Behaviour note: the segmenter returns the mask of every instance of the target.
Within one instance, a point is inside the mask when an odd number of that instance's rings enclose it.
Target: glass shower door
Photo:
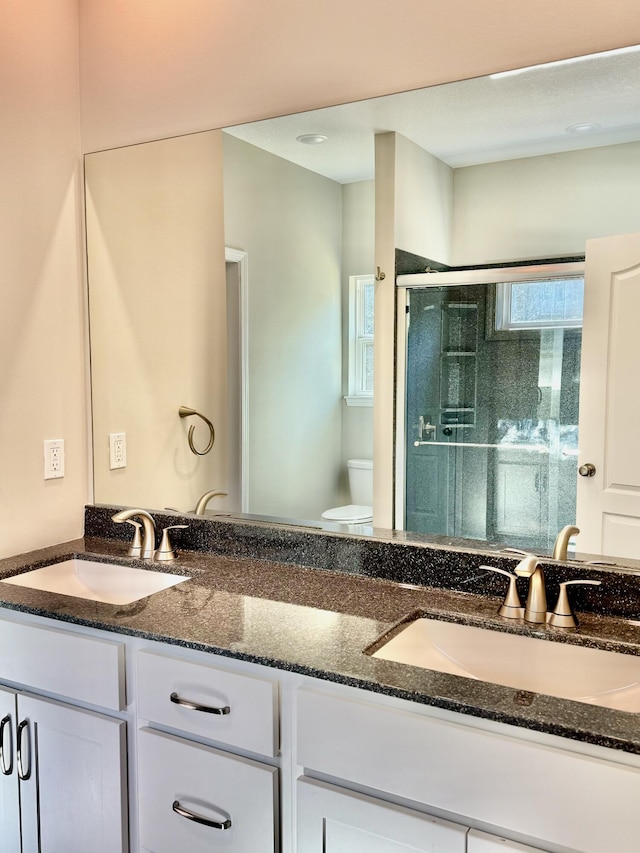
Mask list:
[[[531,290],[524,295],[536,304],[551,292],[558,303],[558,287],[564,295],[562,312],[557,304],[544,310],[553,318],[514,321],[523,293],[492,284],[414,288],[408,291],[408,322],[406,358],[405,529],[423,533],[498,542],[524,548],[550,548],[560,527],[575,522],[575,498],[580,344],[579,316],[567,319],[567,312],[579,315],[580,307],[567,307],[567,287],[548,282],[526,283]],[[512,303],[505,310],[505,293]]]

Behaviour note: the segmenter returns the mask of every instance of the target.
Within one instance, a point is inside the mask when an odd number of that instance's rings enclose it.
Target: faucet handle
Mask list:
[[[125,523],[131,524],[135,529],[133,538],[128,550],[128,555],[132,557],[141,557],[143,549],[141,532],[142,524],[138,522],[129,519]]]
[[[516,583],[517,578],[516,575],[503,569],[491,566],[481,565],[480,569],[501,574],[509,578],[509,586],[502,605],[498,610],[498,614],[506,618],[522,618],[524,614],[524,610],[517,590]]]
[[[555,627],[570,628],[578,626],[578,621],[571,607],[568,597],[566,587],[570,585],[590,585],[597,586],[601,585],[601,581],[595,580],[585,580],[577,579],[560,583],[560,590],[556,604],[552,613],[549,614],[548,625]]]
[[[188,525],[182,525],[173,525],[163,528],[159,548],[156,550],[154,559],[157,561],[166,562],[174,561],[177,557],[177,553],[171,544],[168,531],[172,529],[188,528]]]
[[[539,567],[539,559],[536,555],[525,553],[525,555],[521,561],[517,565],[514,570],[515,574],[522,577],[531,577],[537,570],[542,571],[541,567]]]

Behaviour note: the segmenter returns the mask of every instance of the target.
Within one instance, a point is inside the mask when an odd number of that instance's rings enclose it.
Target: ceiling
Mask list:
[[[634,47],[453,83],[227,128],[225,132],[341,183],[374,178],[374,134],[389,131],[399,132],[453,168],[640,140],[640,47]],[[295,140],[302,134],[323,134],[328,140],[320,145],[304,145]],[[600,127],[583,133],[568,132],[567,127],[593,122]]]

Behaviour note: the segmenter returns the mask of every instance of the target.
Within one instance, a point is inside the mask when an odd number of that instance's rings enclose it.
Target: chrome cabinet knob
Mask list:
[[[580,476],[585,477],[591,477],[595,475],[596,471],[596,467],[591,463],[586,463],[578,467],[578,472]]]

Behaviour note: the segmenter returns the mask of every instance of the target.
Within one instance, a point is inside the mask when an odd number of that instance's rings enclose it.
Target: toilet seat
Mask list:
[[[350,524],[371,522],[373,518],[371,506],[364,506],[353,504],[330,509],[322,513],[322,518],[339,523],[348,523]]]

